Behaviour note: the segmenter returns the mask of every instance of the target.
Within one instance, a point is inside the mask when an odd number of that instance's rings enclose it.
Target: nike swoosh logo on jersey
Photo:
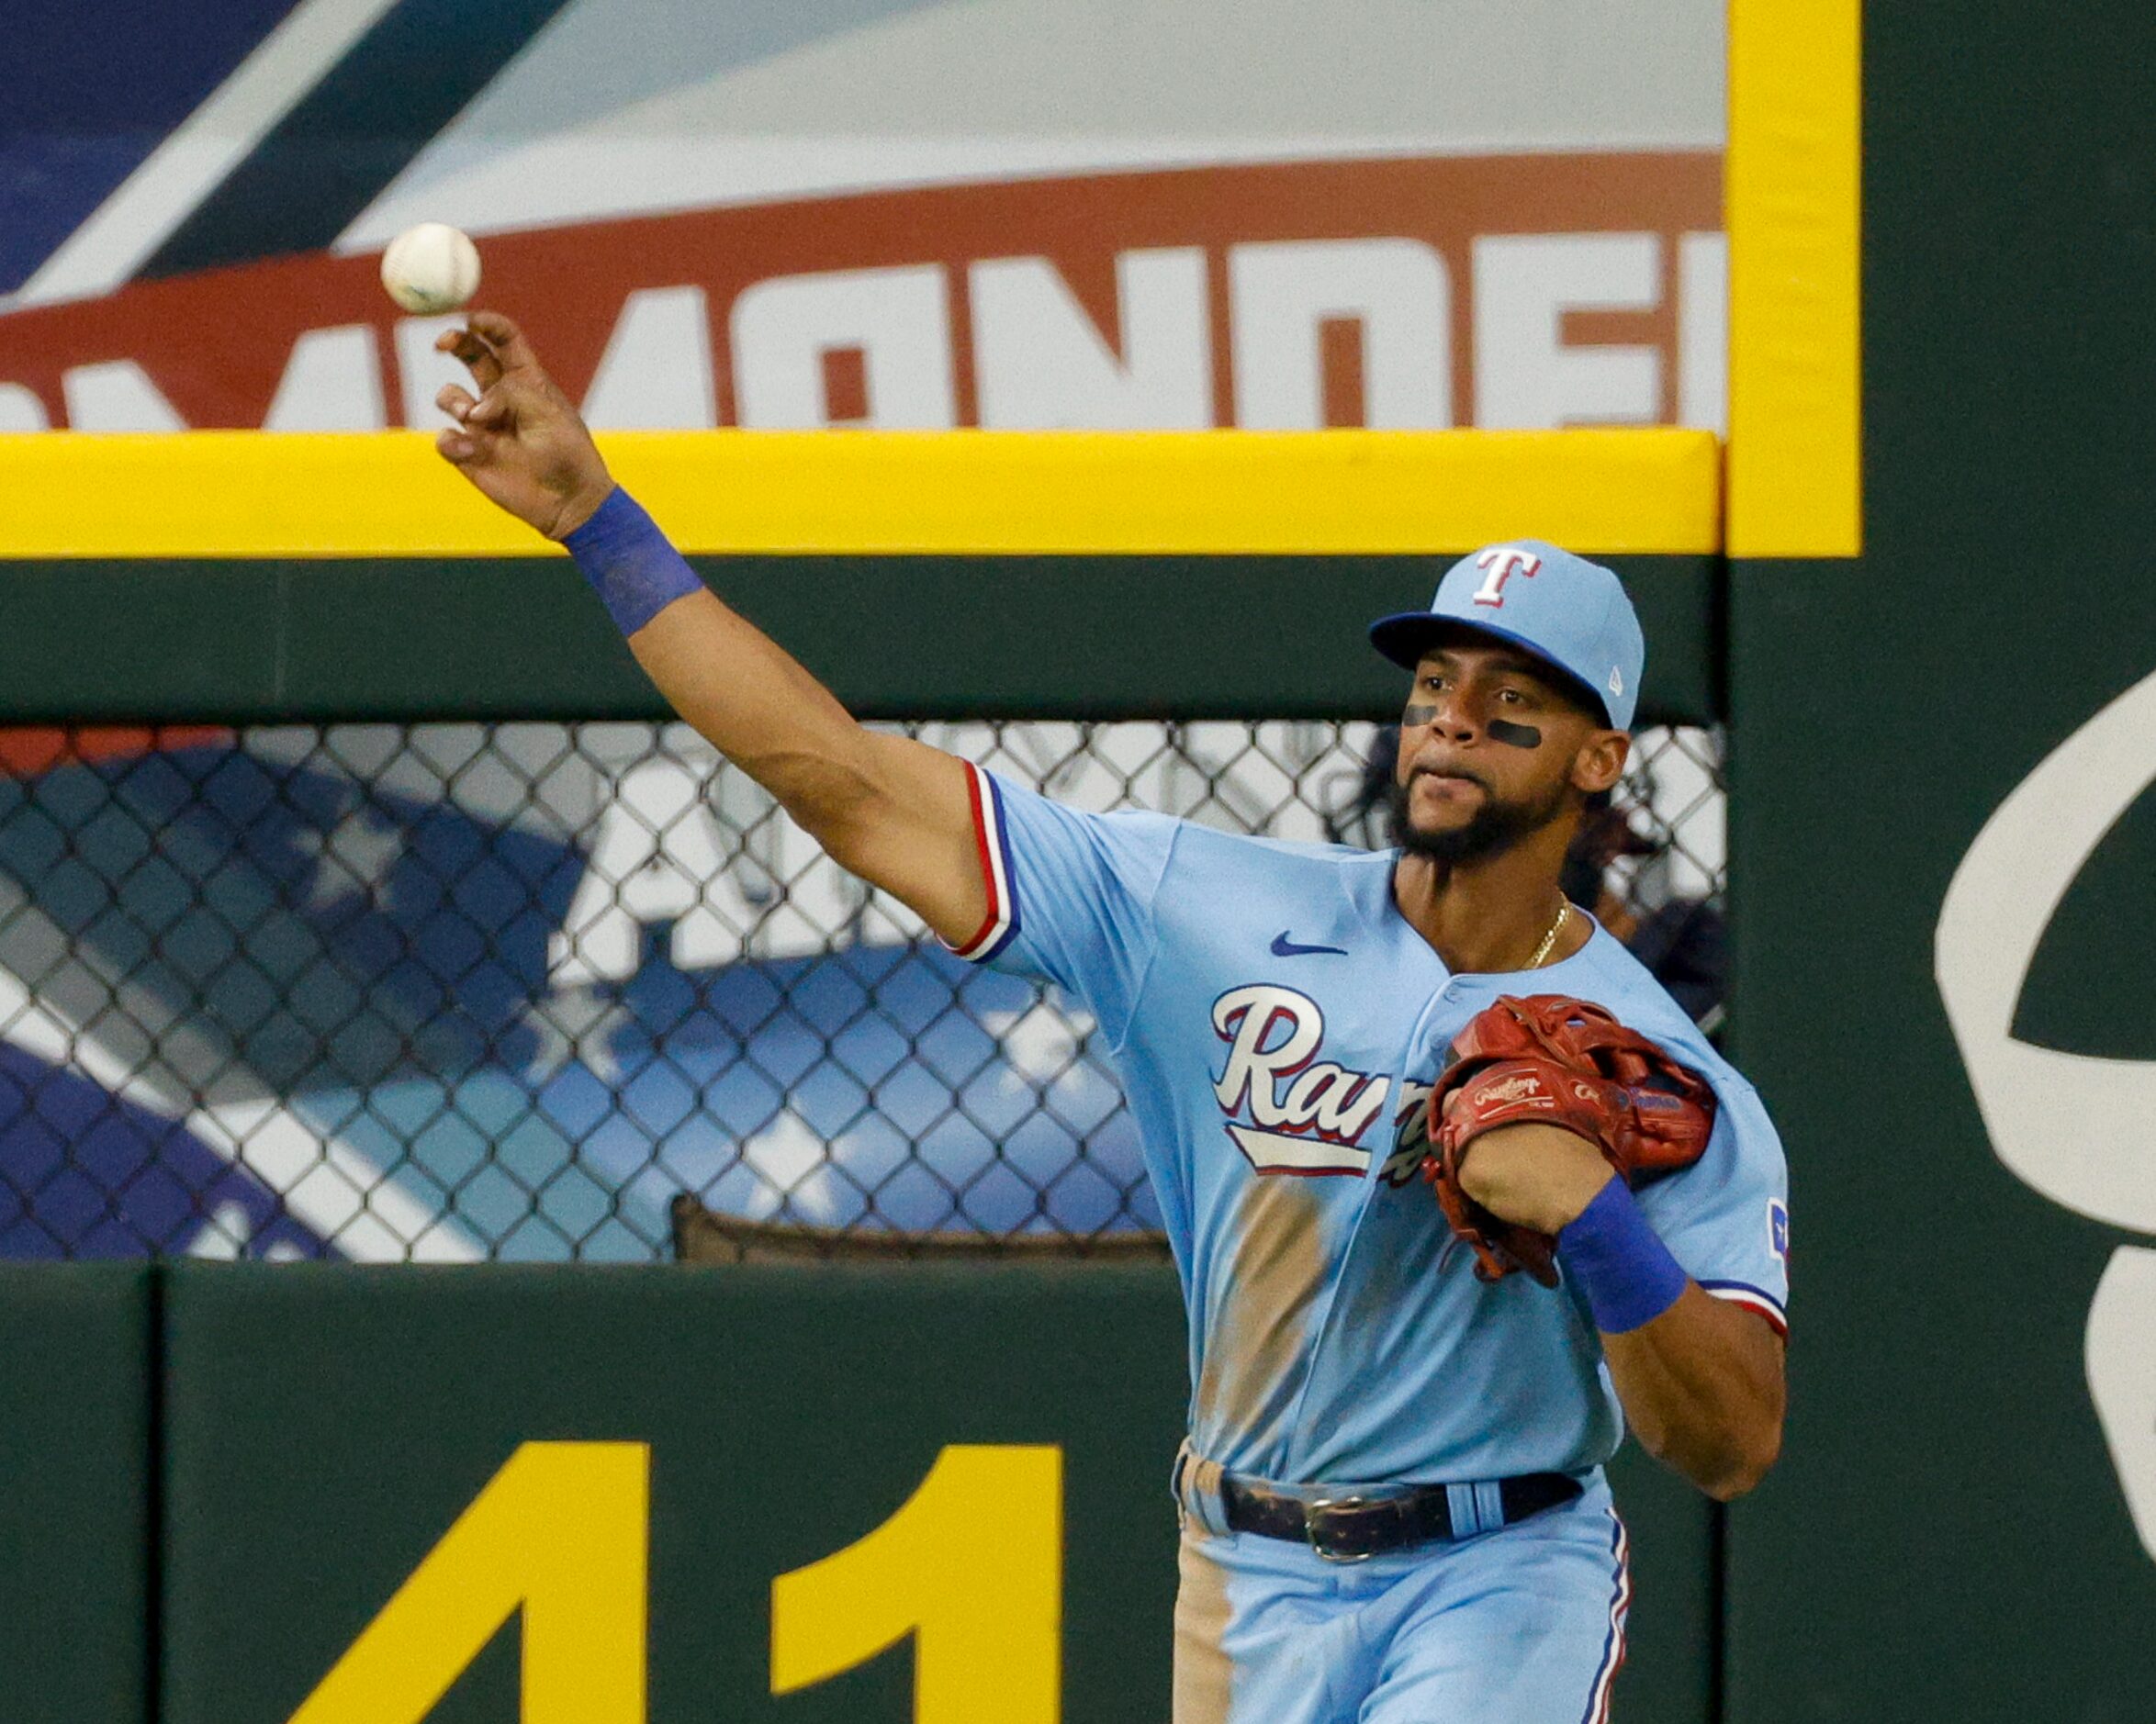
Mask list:
[[[1286,957],[1312,955],[1347,955],[1344,948],[1322,945],[1303,945],[1292,942],[1286,930],[1283,930],[1271,943],[1270,950],[1275,957]]]

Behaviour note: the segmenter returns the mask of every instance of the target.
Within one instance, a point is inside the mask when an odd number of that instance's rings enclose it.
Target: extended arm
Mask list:
[[[613,562],[643,560],[646,576],[656,567],[661,597],[680,591],[629,633],[630,649],[668,701],[728,759],[768,790],[839,864],[904,901],[947,941],[960,945],[973,935],[987,911],[965,767],[957,759],[913,741],[868,732],[791,655],[680,570],[668,546],[631,514],[627,532],[612,535]],[[610,502],[615,485],[575,409],[545,372],[515,324],[496,313],[476,312],[465,330],[446,332],[438,343],[468,365],[479,394],[449,385],[438,400],[458,423],[438,437],[439,450],[488,498],[551,538],[567,543]]]
[[[1611,1377],[1628,1421],[1646,1449],[1718,1500],[1728,1500],[1756,1486],[1779,1454],[1786,1400],[1782,1341],[1762,1315],[1704,1292],[1674,1265],[1596,1147],[1578,1136],[1549,1125],[1523,1124],[1498,1127],[1473,1140],[1461,1169],[1462,1189],[1499,1216],[1557,1237],[1559,1262],[1588,1289]]]

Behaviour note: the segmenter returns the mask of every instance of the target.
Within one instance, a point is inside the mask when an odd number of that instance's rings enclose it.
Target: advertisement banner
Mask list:
[[[399,318],[376,280],[381,248],[412,222],[448,220],[479,236],[486,300],[526,319],[555,373],[601,427],[1154,428],[1724,423],[1726,265],[1720,211],[1722,17],[1712,4],[1557,6],[1525,42],[1510,7],[1389,0],[1312,28],[1293,7],[1190,0],[1144,6],[812,0],[712,12],[687,0],[583,0],[455,9],[429,0],[305,0],[259,16],[191,21],[187,6],[144,13],[143,43],[191,31],[184,51],[130,56],[107,71],[135,97],[124,117],[88,98],[0,147],[22,219],[1,251],[0,430],[365,429],[437,423],[437,319]],[[15,73],[28,85],[73,50],[33,37]]]

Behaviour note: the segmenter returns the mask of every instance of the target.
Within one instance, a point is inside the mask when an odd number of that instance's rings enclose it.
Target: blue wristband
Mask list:
[[[675,599],[703,588],[703,583],[640,505],[618,486],[593,514],[563,542],[624,636],[635,633]]]
[[[1689,1279],[1645,1218],[1622,1179],[1611,1179],[1584,1211],[1557,1235],[1558,1258],[1566,1276],[1580,1287],[1600,1332],[1620,1334],[1638,1328],[1670,1308],[1683,1293]]]

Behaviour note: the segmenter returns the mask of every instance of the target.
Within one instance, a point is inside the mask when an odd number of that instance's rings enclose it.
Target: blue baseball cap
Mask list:
[[[1412,672],[1430,644],[1448,625],[1466,626],[1520,647],[1563,673],[1600,704],[1612,729],[1630,730],[1645,655],[1643,633],[1629,597],[1615,572],[1542,541],[1522,540],[1485,547],[1460,559],[1445,574],[1428,609],[1386,616],[1369,626],[1371,643],[1389,660]]]

